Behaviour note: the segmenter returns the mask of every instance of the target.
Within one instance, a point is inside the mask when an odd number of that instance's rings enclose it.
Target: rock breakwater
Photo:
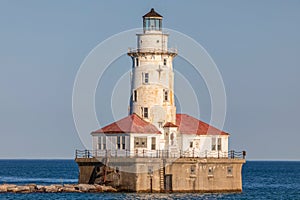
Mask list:
[[[95,184],[94,185],[88,184],[62,184],[64,185],[59,184],[45,185],[30,184],[22,185],[7,184],[4,184],[0,185],[0,193],[87,193],[108,192],[117,192],[117,189],[114,188],[110,186],[99,185]]]

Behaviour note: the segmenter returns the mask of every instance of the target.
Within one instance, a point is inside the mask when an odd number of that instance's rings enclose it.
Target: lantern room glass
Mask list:
[[[153,31],[151,30],[157,31],[161,31],[162,27],[162,21],[161,19],[153,18],[145,18],[144,21],[144,31]]]

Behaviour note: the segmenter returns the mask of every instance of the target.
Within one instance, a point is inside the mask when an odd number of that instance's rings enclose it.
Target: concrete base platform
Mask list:
[[[112,186],[116,188],[120,191],[139,192],[242,192],[242,166],[245,162],[245,159],[211,158],[130,158],[114,157],[106,158],[100,157],[98,158],[76,158],[76,161],[79,167],[80,172],[79,177],[79,183],[98,184],[103,184]]]

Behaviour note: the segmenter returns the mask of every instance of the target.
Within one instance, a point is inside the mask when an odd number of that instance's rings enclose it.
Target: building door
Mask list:
[[[171,192],[172,190],[172,174],[166,174],[164,178],[165,178],[164,184],[165,182],[165,188],[164,188],[166,192]]]

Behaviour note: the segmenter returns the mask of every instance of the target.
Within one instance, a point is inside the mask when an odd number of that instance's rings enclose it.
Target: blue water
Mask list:
[[[248,161],[243,167],[243,193],[215,194],[184,194],[180,193],[164,194],[146,194],[124,193],[60,193],[50,194],[44,193],[22,194],[0,193],[0,199],[84,199],[88,200],[113,199],[184,199],[300,199],[300,162],[294,162],[274,161],[270,162],[262,161]],[[0,160],[0,183],[23,184],[32,183],[48,185],[51,184],[76,183],[78,175],[78,169],[76,163],[72,160]]]

